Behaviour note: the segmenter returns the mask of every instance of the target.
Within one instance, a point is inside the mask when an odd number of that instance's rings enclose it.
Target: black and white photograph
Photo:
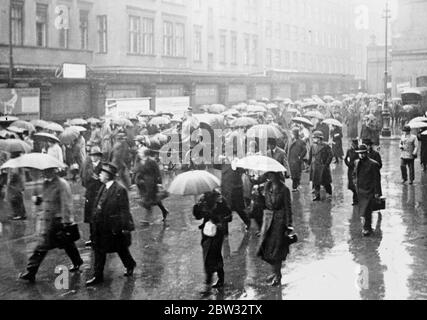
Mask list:
[[[427,0],[0,0],[0,301],[163,301],[166,306],[155,311],[165,319],[197,318],[206,315],[266,315],[265,301],[331,301],[426,300],[427,292]],[[211,303],[203,309],[198,303]]]

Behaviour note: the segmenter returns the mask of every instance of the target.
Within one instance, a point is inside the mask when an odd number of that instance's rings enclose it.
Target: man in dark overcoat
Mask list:
[[[128,194],[126,188],[115,180],[118,172],[117,168],[113,163],[103,164],[101,171],[100,180],[104,185],[100,188],[97,198],[94,203],[93,228],[94,226],[93,245],[95,254],[94,273],[94,277],[85,284],[88,286],[94,286],[103,282],[103,274],[107,253],[117,253],[122,261],[126,269],[125,276],[130,278],[133,274],[136,264],[129,250],[131,243],[131,232],[135,230],[133,219],[130,212]]]
[[[92,222],[92,212],[95,200],[102,185],[103,185],[99,178],[102,166],[102,162],[101,161],[103,154],[100,147],[96,146],[91,148],[89,156],[86,160],[81,172],[81,176],[82,186],[86,189],[85,196],[84,222],[89,224],[90,228],[90,241],[86,242],[86,246],[91,246],[92,244],[93,229]]]
[[[320,193],[320,189],[322,185],[324,186],[327,194],[327,200],[332,200],[332,185],[331,187],[332,179],[330,165],[333,159],[333,155],[331,147],[327,144],[323,142],[324,137],[322,132],[316,131],[313,135],[313,145],[310,150],[309,160],[310,170],[310,180],[312,181],[315,194],[313,201],[321,201]]]
[[[300,185],[302,171],[304,159],[307,153],[306,143],[300,138],[299,129],[297,128],[292,129],[293,139],[290,145],[288,155],[289,153],[289,164],[291,176],[293,183],[293,192],[297,192]]]
[[[29,259],[26,272],[20,275],[20,279],[31,282],[35,282],[35,277],[42,262],[50,250],[57,248],[64,249],[66,253],[69,257],[73,264],[68,272],[78,272],[83,263],[75,243],[70,241],[63,237],[64,225],[74,223],[74,218],[72,208],[73,202],[71,188],[67,181],[59,177],[57,169],[48,169],[43,172],[45,179],[43,186],[43,213],[41,221],[40,239],[32,255]]]
[[[353,176],[355,166],[355,162],[359,159],[358,153],[356,151],[358,150],[359,144],[358,139],[353,139],[352,142],[350,149],[348,149],[344,160],[346,165],[348,168],[348,175],[347,173],[348,180],[348,189],[352,191],[353,193],[353,202],[352,204],[353,206],[358,204],[357,192],[356,187],[354,183]]]
[[[286,178],[289,178],[289,174],[290,170],[289,166],[288,157],[285,150],[282,149],[277,146],[277,140],[275,139],[268,139],[268,157],[272,158],[277,161],[281,164],[286,168]]]
[[[371,235],[373,231],[372,226],[372,215],[374,200],[382,196],[381,183],[381,175],[378,163],[368,157],[368,147],[362,144],[357,151],[360,159],[356,161],[354,174],[355,184],[359,200],[359,213],[363,222],[363,235],[367,236]]]

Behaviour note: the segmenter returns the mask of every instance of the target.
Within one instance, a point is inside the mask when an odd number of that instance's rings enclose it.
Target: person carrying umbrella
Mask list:
[[[355,169],[353,175],[359,201],[359,214],[362,219],[363,225],[363,236],[367,236],[371,235],[373,231],[372,226],[372,214],[373,202],[382,195],[381,184],[381,177],[379,165],[377,162],[368,157],[368,147],[362,144],[356,152],[359,154],[359,159],[355,163]]]
[[[303,167],[304,159],[307,153],[307,149],[306,144],[300,137],[300,133],[299,128],[293,128],[292,132],[293,138],[289,148],[289,165],[293,184],[292,185],[293,192],[297,192],[300,185],[302,171]]]
[[[202,224],[199,228],[202,234],[202,239],[201,243],[203,252],[204,267],[206,276],[205,285],[206,287],[204,293],[208,293],[209,290],[212,283],[214,273],[217,273],[218,281],[211,288],[223,288],[225,279],[224,264],[222,254],[222,250],[224,238],[227,232],[227,226],[232,220],[232,213],[226,202],[222,197],[220,193],[216,191],[212,191],[204,194],[193,208],[193,215],[198,220],[203,220]]]
[[[86,242],[86,246],[92,246],[93,230],[93,226],[92,222],[93,218],[92,211],[95,200],[100,188],[101,188],[102,184],[99,177],[102,167],[102,150],[97,146],[95,146],[90,149],[89,157],[86,159],[81,172],[81,176],[82,186],[86,189],[85,196],[84,222],[89,224],[90,230],[90,240]]]
[[[328,201],[332,200],[332,178],[330,166],[333,158],[333,154],[331,149],[329,145],[323,142],[324,138],[323,133],[319,131],[315,131],[313,135],[313,144],[310,150],[309,158],[308,162],[310,166],[310,180],[312,181],[315,194],[313,201],[321,201],[320,192],[321,185],[324,185],[327,195],[327,199]]]
[[[24,170],[21,168],[10,168],[7,179],[6,197],[10,204],[13,214],[12,220],[17,221],[26,220],[26,211],[24,203],[23,194],[25,188],[24,185],[25,181],[24,174]],[[11,152],[11,159],[16,159],[22,154],[19,152]]]
[[[132,277],[136,267],[136,263],[129,250],[131,243],[131,232],[135,230],[133,219],[129,207],[128,191],[119,183],[115,179],[119,170],[113,163],[107,163],[102,166],[100,177],[100,181],[104,184],[99,191],[93,207],[93,246],[95,254],[94,269],[94,277],[86,282],[86,286],[96,286],[104,281],[103,273],[106,260],[107,253],[117,253],[122,261],[126,269],[125,277]]]
[[[347,173],[348,181],[348,189],[352,191],[353,193],[353,201],[352,205],[354,206],[358,204],[359,200],[358,200],[356,187],[353,180],[353,176],[355,165],[355,163],[359,158],[357,151],[359,147],[359,143],[358,139],[353,139],[352,142],[350,149],[348,149],[344,160],[345,163],[348,168],[348,175]]]
[[[291,243],[289,235],[293,229],[292,225],[293,223],[292,215],[291,196],[290,191],[286,186],[282,179],[282,174],[277,172],[270,172],[266,174],[268,180],[265,186],[264,191],[265,203],[263,221],[260,239],[260,243],[257,254],[260,258],[272,266],[273,274],[267,279],[273,287],[281,285],[282,274],[281,272],[283,260],[285,261],[289,253],[289,246]]]
[[[342,141],[343,135],[342,130],[340,127],[336,126],[332,126],[331,137],[332,135],[332,149],[333,155],[335,159],[335,163],[338,164],[340,159],[342,161],[344,154]]]
[[[71,188],[67,181],[58,176],[58,169],[54,168],[43,170],[45,180],[43,186],[43,208],[41,237],[32,255],[29,259],[26,272],[20,274],[20,279],[31,282],[35,282],[35,277],[41,264],[49,251],[56,248],[64,249],[71,260],[73,265],[69,268],[69,272],[78,272],[83,263],[75,243],[62,236],[64,231],[64,225],[74,223],[74,216],[72,210],[72,206],[73,202]]]
[[[414,162],[417,156],[418,152],[418,144],[417,137],[411,134],[411,130],[410,126],[405,126],[403,129],[404,134],[402,136],[400,141],[401,159],[401,165],[402,183],[405,184],[408,180],[408,175],[406,167],[409,167],[409,180],[410,180],[409,184],[412,185],[415,179],[415,175]]]

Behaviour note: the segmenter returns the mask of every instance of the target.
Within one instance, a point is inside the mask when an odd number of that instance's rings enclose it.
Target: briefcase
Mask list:
[[[78,226],[76,223],[72,223],[74,224],[68,224],[64,225],[64,229],[63,231],[65,236],[68,241],[73,242],[80,240],[80,234]]]
[[[378,211],[385,210],[386,208],[386,199],[385,197],[382,197],[374,199],[372,207],[372,211]]]

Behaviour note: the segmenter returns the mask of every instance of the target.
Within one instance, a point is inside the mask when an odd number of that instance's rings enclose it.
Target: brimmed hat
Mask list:
[[[117,167],[114,164],[110,163],[104,163],[102,166],[101,171],[107,172],[108,173],[112,175],[112,176],[116,176],[118,171]]]
[[[319,131],[315,131],[313,134],[313,138],[325,139],[324,138],[323,132]]]
[[[369,138],[365,138],[367,139],[363,139],[362,142],[363,144],[368,146],[372,146],[373,144],[372,140]]]
[[[101,147],[95,146],[93,147],[92,147],[90,151],[89,156],[102,156],[103,154],[100,148]]]
[[[407,125],[406,124],[403,128],[403,131],[406,132],[410,132],[411,131],[411,127]]]
[[[357,148],[356,153],[361,154],[366,153],[368,152],[368,148],[367,145],[363,144],[361,145],[360,145],[358,149]]]

